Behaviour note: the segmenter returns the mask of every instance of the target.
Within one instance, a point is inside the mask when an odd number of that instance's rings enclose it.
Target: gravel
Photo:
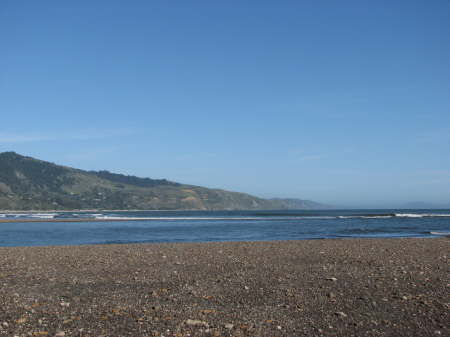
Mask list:
[[[363,336],[450,336],[450,238],[434,239],[374,239],[200,243],[140,244],[30,247],[14,247],[0,248],[0,336]]]

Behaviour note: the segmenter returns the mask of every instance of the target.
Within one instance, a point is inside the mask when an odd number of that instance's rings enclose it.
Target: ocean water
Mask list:
[[[282,211],[178,211],[74,212],[0,212],[0,220],[13,219],[17,222],[0,222],[0,247],[16,246],[67,245],[178,242],[250,241],[283,240],[296,240],[350,238],[414,238],[450,236],[450,210],[398,210],[364,210]],[[77,219],[77,222],[57,222],[66,219]],[[39,222],[20,221],[40,218]]]

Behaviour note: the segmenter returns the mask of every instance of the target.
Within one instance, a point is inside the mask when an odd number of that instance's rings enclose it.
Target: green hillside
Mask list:
[[[14,152],[0,153],[0,210],[134,210],[251,210],[274,209],[292,209],[289,205],[281,200],[271,200],[259,198],[246,194],[182,184],[161,179],[142,178],[112,173],[108,171],[85,171],[62,166],[28,157],[22,156]]]

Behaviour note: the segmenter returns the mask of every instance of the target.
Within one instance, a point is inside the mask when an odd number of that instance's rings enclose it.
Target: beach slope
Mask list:
[[[450,238],[435,239],[371,239],[256,242],[141,244],[0,248],[0,336],[282,336],[450,336]]]

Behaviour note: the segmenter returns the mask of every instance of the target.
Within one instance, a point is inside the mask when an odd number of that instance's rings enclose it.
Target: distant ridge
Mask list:
[[[272,200],[281,201],[288,205],[291,209],[304,210],[335,209],[336,207],[329,205],[316,202],[308,200],[303,200],[295,198],[274,198],[270,200]]]
[[[100,171],[86,171],[59,165],[20,155],[14,152],[2,152],[0,156],[0,210],[149,210],[271,210],[294,209],[311,209],[323,205],[309,201],[292,201],[298,199],[264,199],[247,194],[183,184],[162,179],[141,178],[134,176],[112,173],[106,170]]]

